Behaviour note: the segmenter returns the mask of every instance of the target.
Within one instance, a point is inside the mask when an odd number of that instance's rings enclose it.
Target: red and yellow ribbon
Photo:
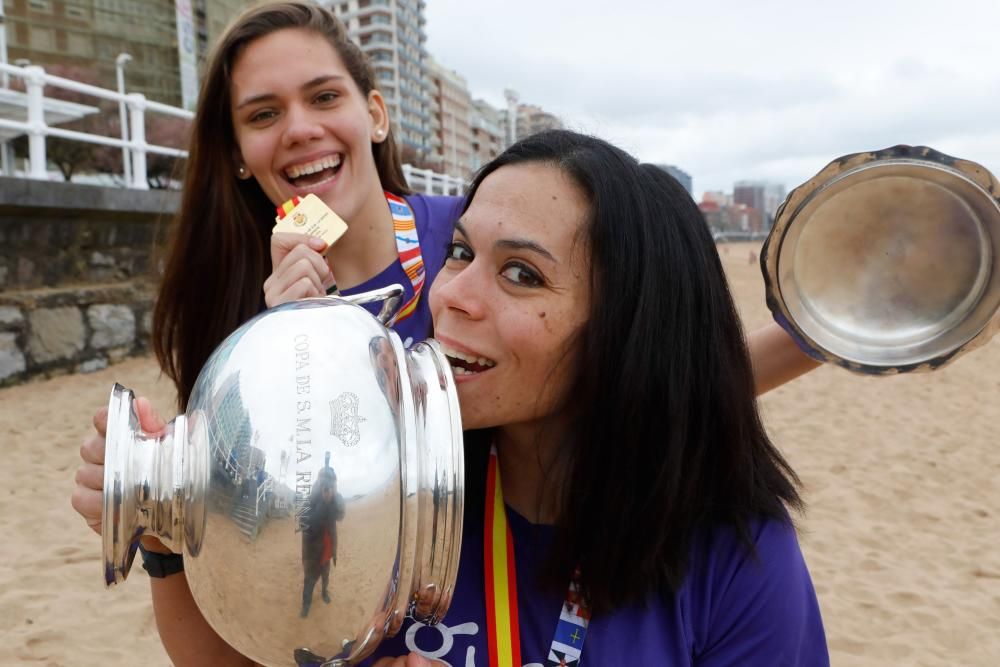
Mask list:
[[[502,491],[495,447],[492,447],[490,456],[487,479],[484,543],[484,553],[489,663],[493,667],[521,667],[519,636],[516,573],[512,535],[507,520]]]

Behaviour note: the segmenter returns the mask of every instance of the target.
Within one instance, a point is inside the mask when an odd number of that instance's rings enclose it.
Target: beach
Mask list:
[[[819,595],[833,665],[853,667],[896,665],[993,667],[1000,663],[1000,448],[992,426],[1000,421],[1000,339],[935,372],[878,378],[859,376],[837,367],[823,367],[763,396],[760,407],[770,436],[801,477],[806,512],[796,517],[803,550]],[[0,429],[8,462],[0,471],[0,665],[170,665],[156,634],[145,573],[136,563],[126,584],[105,591],[101,574],[100,539],[69,506],[80,444],[92,429],[91,418],[116,381],[150,397],[163,416],[175,414],[172,387],[149,357],[132,359],[91,374],[63,376],[0,390]],[[725,244],[719,249],[747,331],[770,321],[758,262],[759,244]]]

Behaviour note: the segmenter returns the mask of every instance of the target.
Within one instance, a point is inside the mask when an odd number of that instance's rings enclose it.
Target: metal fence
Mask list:
[[[24,81],[26,94],[26,121],[18,121],[0,118],[0,128],[25,133],[28,138],[28,178],[49,180],[46,155],[46,138],[51,136],[93,144],[122,148],[128,157],[123,162],[125,187],[148,190],[146,155],[150,153],[185,159],[188,151],[146,143],[146,113],[151,112],[192,120],[195,114],[187,110],[148,100],[144,95],[136,93],[125,94],[46,73],[42,67],[35,65],[19,66],[0,63],[0,74],[17,77]],[[45,86],[51,86],[114,102],[127,109],[127,131],[123,126],[123,139],[54,127],[45,123]],[[403,164],[404,176],[412,189],[426,194],[455,195],[462,194],[466,183],[463,179]]]
[[[420,169],[404,163],[403,168],[404,177],[413,190],[426,194],[449,195],[463,195],[466,184],[463,179],[445,174],[438,173],[428,169]]]

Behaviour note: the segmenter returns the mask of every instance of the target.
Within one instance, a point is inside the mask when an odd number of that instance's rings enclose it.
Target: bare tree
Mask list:
[[[440,169],[440,164],[438,160],[435,160],[431,153],[423,151],[419,151],[412,146],[407,144],[402,144],[400,148],[400,158],[402,163],[411,165],[417,168],[435,170]]]
[[[190,127],[190,121],[176,117],[155,116],[150,118],[147,124],[146,141],[150,144],[180,149],[184,149],[188,146]],[[158,189],[167,189],[173,183],[181,180],[185,161],[181,159],[155,153],[147,153],[147,180],[151,188]]]

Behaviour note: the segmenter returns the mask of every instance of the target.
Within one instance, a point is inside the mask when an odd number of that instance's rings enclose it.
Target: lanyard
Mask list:
[[[413,296],[402,306],[396,319],[397,323],[412,315],[416,308],[425,283],[425,270],[415,223],[415,218],[411,208],[404,199],[388,192],[384,192],[393,219],[394,233],[399,259],[402,267],[410,281],[413,288]]]
[[[518,619],[516,572],[512,534],[507,521],[495,446],[492,446],[490,456],[487,477],[484,544],[485,587],[489,662],[490,667],[521,667]],[[578,570],[569,585],[546,661],[547,667],[562,667],[579,664],[590,616],[589,610],[579,594]]]

